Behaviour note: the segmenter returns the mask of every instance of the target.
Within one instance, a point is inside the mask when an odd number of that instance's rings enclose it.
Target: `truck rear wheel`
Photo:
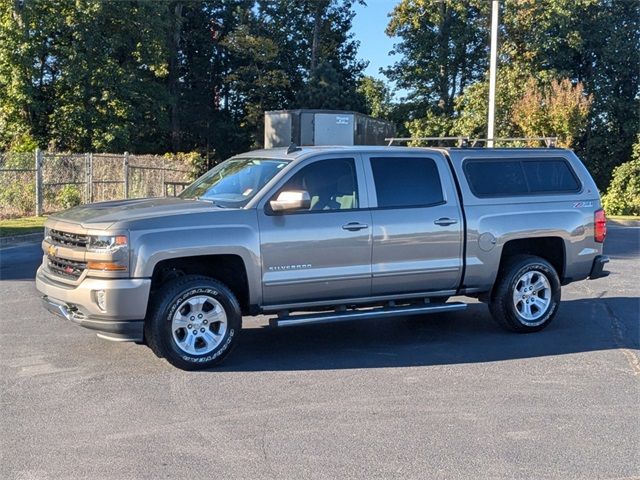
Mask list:
[[[241,327],[241,314],[238,302],[233,294],[224,284],[207,277],[192,275],[185,275],[169,282],[162,287],[152,300],[153,304],[145,323],[145,339],[150,347],[159,357],[163,357],[173,365],[184,370],[197,370],[209,368],[221,362],[230,351],[235,343]]]
[[[523,255],[511,258],[503,268],[493,292],[489,306],[493,318],[502,326],[510,330],[521,333],[527,333],[542,330],[551,322],[557,313],[561,296],[561,288],[558,276],[553,266],[548,262],[540,257],[528,255]]]

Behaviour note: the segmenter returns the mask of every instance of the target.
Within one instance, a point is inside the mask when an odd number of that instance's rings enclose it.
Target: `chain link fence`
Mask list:
[[[188,162],[171,157],[154,155],[108,154],[87,153],[83,154],[67,154],[38,151],[31,153],[0,153],[0,218],[49,213],[65,209],[79,204],[128,198],[176,196],[195,178],[195,171]]]

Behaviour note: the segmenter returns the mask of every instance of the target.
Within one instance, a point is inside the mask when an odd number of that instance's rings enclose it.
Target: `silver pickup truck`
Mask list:
[[[548,326],[560,307],[561,284],[608,275],[602,268],[609,259],[602,255],[607,223],[597,188],[585,167],[572,151],[563,149],[359,147],[280,148],[249,152],[223,162],[188,186],[179,197],[112,201],[77,207],[50,217],[46,223],[42,263],[35,280],[47,309],[110,340],[145,342],[157,354],[181,369],[205,369],[221,361],[236,342],[244,315],[268,314],[276,326],[461,310],[467,304],[447,301],[453,295],[473,296],[488,303],[494,319],[515,332],[533,332]]]

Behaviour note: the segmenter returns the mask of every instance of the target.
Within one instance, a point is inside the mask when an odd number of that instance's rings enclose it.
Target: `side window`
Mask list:
[[[435,162],[432,158],[416,157],[403,158],[397,157],[375,157],[370,159],[377,195],[378,207],[385,208],[397,208],[438,205],[444,202],[444,198],[439,173]]]
[[[358,198],[357,179],[354,159],[346,158],[342,159],[321,160],[304,167],[298,172],[282,187],[279,191],[294,190],[306,190],[311,198],[311,204],[310,211],[325,211],[354,209],[358,208]]]
[[[531,193],[556,192],[574,192],[579,190],[580,186],[576,178],[567,163],[562,160],[552,160],[534,161],[523,161],[523,166]]]
[[[580,185],[568,162],[562,159],[556,158],[554,159],[513,159],[497,160],[493,159],[471,160],[466,161],[464,165],[464,172],[473,193],[479,197],[492,197],[526,195],[544,193],[569,193],[580,190]]]
[[[500,161],[491,160],[487,161],[472,161],[466,162],[464,168],[467,179],[474,194],[478,196],[496,196],[523,195],[528,193],[528,189],[521,163],[522,162],[512,160]]]

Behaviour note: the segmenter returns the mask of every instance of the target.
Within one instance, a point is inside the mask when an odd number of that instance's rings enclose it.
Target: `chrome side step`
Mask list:
[[[312,324],[335,322],[359,319],[380,318],[446,312],[463,310],[467,308],[467,304],[459,302],[406,306],[400,307],[386,307],[361,310],[330,312],[325,312],[278,317],[270,320],[270,325],[279,327]]]

